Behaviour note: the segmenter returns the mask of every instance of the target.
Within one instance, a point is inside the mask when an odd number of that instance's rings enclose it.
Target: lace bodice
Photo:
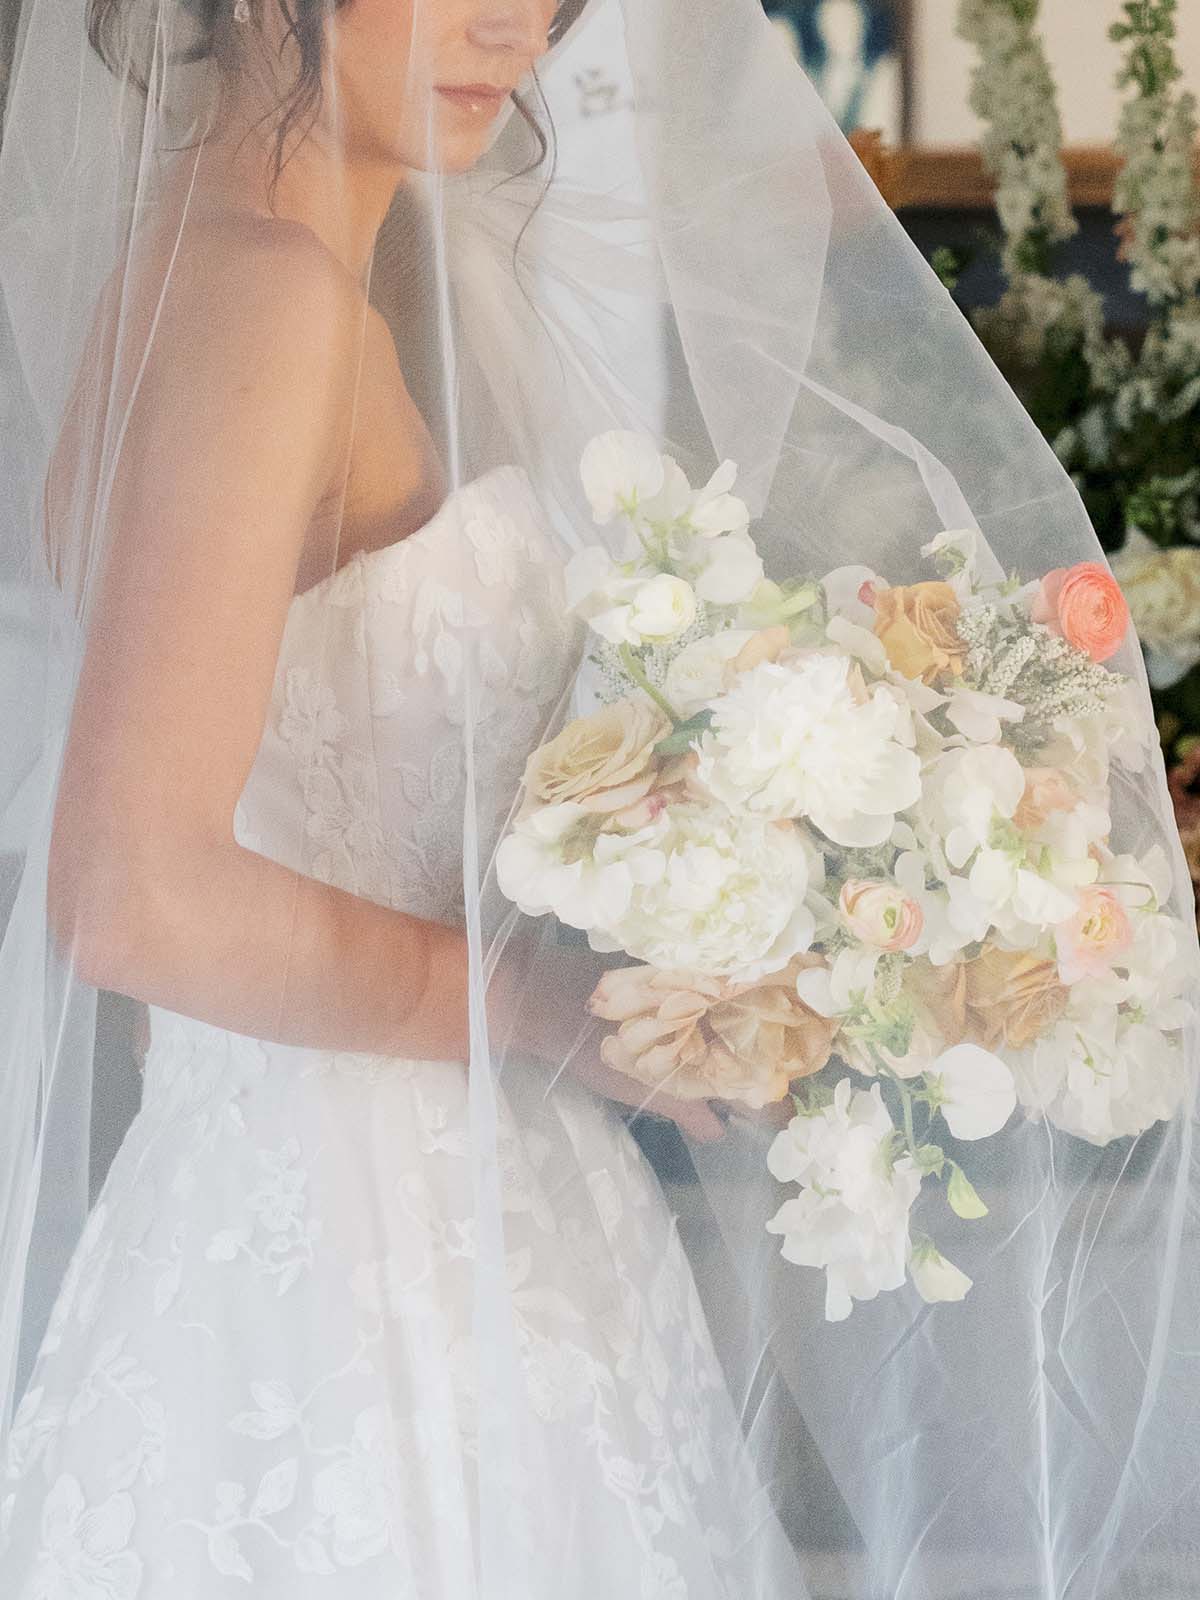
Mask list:
[[[472,751],[479,862],[486,864],[516,795],[525,760],[565,701],[580,654],[583,630],[566,615],[561,558],[525,471],[505,465],[453,491],[431,521],[399,543],[352,557],[338,572],[293,600],[282,641],[266,729],[237,810],[236,835],[247,846],[309,875],[382,903],[442,921],[461,918],[466,750]],[[464,738],[468,686],[472,692],[473,737]]]

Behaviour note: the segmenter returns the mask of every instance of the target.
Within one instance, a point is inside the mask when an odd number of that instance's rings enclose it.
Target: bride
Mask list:
[[[20,834],[19,882],[0,953],[0,1270],[3,1274],[0,1577],[11,1600],[263,1595],[428,1600],[754,1600],[1188,1594],[1200,1453],[1190,1089],[1116,1142],[1070,1138],[1031,1097],[1009,1153],[986,1172],[991,1217],[954,1242],[978,1282],[970,1300],[928,1305],[907,1282],[826,1324],[820,1290],[763,1228],[782,1198],[763,1151],[786,1117],[620,1069],[588,1002],[612,957],[502,894],[496,849],[527,813],[531,755],[601,694],[603,670],[573,603],[572,556],[613,532],[579,481],[580,452],[600,433],[654,434],[695,480],[732,458],[770,570],[860,562],[915,577],[921,545],[943,529],[978,526],[1002,565],[1039,577],[1095,550],[1075,492],[875,196],[753,0],[227,0],[26,0],[0,163],[0,280],[6,313],[5,568],[20,579],[28,718],[3,759],[5,838]],[[552,111],[537,69],[604,6],[619,15],[636,125],[620,156],[555,185]],[[148,1015],[140,1107],[110,1167],[88,1188],[98,990],[131,997]],[[1113,823],[1177,856],[1153,760],[1113,798]],[[671,382],[641,390],[638,342],[658,326]],[[676,884],[680,906],[702,903],[711,851]],[[776,1048],[780,1023],[746,1005],[753,1050]],[[616,791],[637,763],[624,745],[605,758]],[[690,1021],[680,1016],[653,1036],[669,1053]]]

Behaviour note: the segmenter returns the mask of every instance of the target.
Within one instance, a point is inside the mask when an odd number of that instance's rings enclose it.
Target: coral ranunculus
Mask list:
[[[1045,624],[1096,662],[1106,661],[1119,649],[1128,631],[1130,618],[1128,606],[1119,585],[1106,566],[1097,562],[1056,569],[1046,575],[1031,608],[1032,620]]]

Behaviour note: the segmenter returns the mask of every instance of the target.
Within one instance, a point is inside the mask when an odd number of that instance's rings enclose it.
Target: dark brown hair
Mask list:
[[[297,126],[302,138],[318,109],[321,90],[324,20],[346,0],[273,0],[284,22],[286,39],[293,40],[300,60],[294,79],[279,103],[279,121],[275,132],[274,175],[276,181],[286,160],[287,140]],[[111,70],[135,83],[143,93],[148,92],[150,63],[135,59],[127,37],[129,0],[88,0],[87,34],[92,47]],[[178,0],[179,6],[196,24],[196,38],[180,58],[184,64],[212,60],[223,66],[229,64],[235,0]],[[533,171],[546,157],[550,143],[532,111],[514,91],[512,101],[537,142],[539,154],[525,171]],[[549,33],[552,43],[579,14],[587,0],[561,0]],[[250,0],[256,9],[272,0]]]

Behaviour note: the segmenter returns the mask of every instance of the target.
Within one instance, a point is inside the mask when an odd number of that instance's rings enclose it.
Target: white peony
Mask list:
[[[610,946],[593,939],[595,948],[618,948],[659,968],[750,978],[778,969],[811,944],[816,924],[805,902],[810,880],[809,855],[796,829],[773,825],[751,816],[734,817],[719,809],[692,804],[670,806],[639,838],[657,859],[657,870],[641,872],[631,887],[628,909],[615,922],[605,924],[614,943]]]
[[[593,438],[584,449],[580,465],[581,480],[597,524],[603,525],[627,507],[634,507],[660,493],[664,483],[664,462],[653,437],[615,429]]]
[[[929,1074],[938,1095],[941,1113],[955,1139],[974,1140],[992,1136],[1003,1128],[1016,1108],[1017,1098],[1012,1071],[1001,1058],[975,1044],[961,1043],[944,1052],[930,1065]]]
[[[573,801],[536,808],[515,824],[513,831],[500,843],[496,858],[497,881],[502,892],[529,916],[552,913],[568,925],[579,929],[610,928],[627,912],[635,886],[663,871],[663,854],[654,847],[656,825],[629,834],[596,831],[598,819]]]
[[[689,643],[673,657],[667,669],[664,685],[665,696],[684,718],[695,714],[723,692],[728,664],[754,635],[754,629],[728,628]]]
[[[797,1116],[774,1138],[767,1155],[767,1167],[779,1181],[800,1183],[801,1194],[786,1201],[766,1224],[767,1231],[784,1236],[781,1251],[785,1260],[826,1270],[826,1320],[837,1321],[849,1315],[854,1300],[867,1300],[904,1284],[910,1251],[909,1214],[921,1185],[921,1175],[908,1155],[891,1162],[890,1149],[894,1126],[876,1084],[868,1091],[854,1090],[848,1077],[837,1084],[833,1102],[814,1114]]]
[[[904,729],[905,711],[881,686],[868,694],[845,656],[813,653],[782,666],[765,661],[744,674],[713,706],[713,724],[700,741],[697,778],[725,805],[773,818],[806,816],[833,841],[846,845],[878,845],[890,837],[896,814],[918,800],[921,789],[920,759],[897,739]]]

